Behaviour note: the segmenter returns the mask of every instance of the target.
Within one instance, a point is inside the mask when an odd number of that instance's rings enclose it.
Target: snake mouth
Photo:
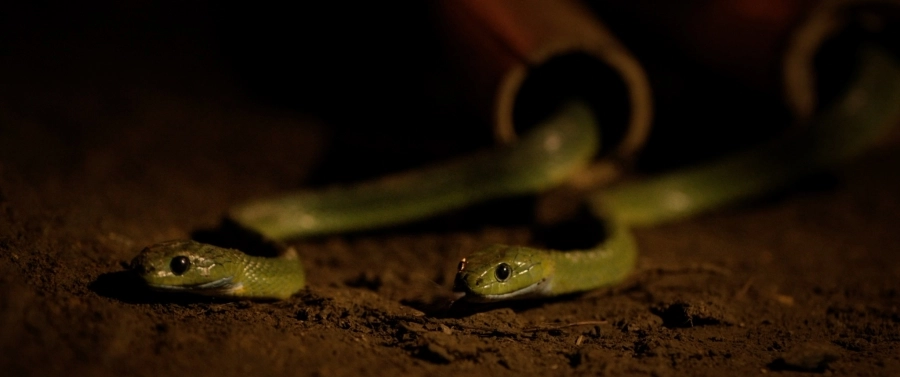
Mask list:
[[[512,300],[536,298],[547,296],[547,287],[542,280],[520,289],[506,293],[498,294],[479,294],[475,293],[470,290],[466,291],[461,299],[471,302],[478,303],[485,303]]]
[[[510,292],[497,294],[487,294],[479,293],[473,290],[470,284],[467,283],[466,274],[458,274],[455,280],[453,291],[460,295],[459,300],[476,303],[486,303],[509,300],[534,298],[547,296],[551,288],[548,278],[542,279],[522,288]],[[480,285],[480,279],[477,279],[475,286]]]
[[[204,294],[213,294],[218,295],[231,293],[241,289],[244,286],[240,283],[234,283],[233,276],[228,276],[209,282],[198,284],[175,285],[157,284],[152,284],[148,283],[149,287],[155,290],[166,291],[177,291]]]

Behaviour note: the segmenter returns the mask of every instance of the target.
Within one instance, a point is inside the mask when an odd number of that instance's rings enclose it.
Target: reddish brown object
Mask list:
[[[574,1],[501,0],[497,1],[466,0],[462,1],[445,1],[441,3],[439,14],[445,25],[450,43],[455,47],[460,64],[464,66],[472,83],[469,91],[475,104],[482,109],[482,114],[488,114],[498,140],[505,142],[513,140],[516,134],[513,116],[514,108],[524,81],[532,68],[538,67],[554,58],[574,53],[586,54],[617,73],[625,90],[599,87],[595,90],[621,90],[613,95],[626,98],[630,111],[624,124],[603,126],[623,128],[612,152],[617,158],[628,159],[642,146],[650,129],[652,107],[649,85],[640,64],[582,4]]]
[[[700,62],[743,78],[748,84],[759,87],[770,87],[776,84],[779,68],[778,61],[788,37],[794,25],[798,24],[818,0],[736,0],[663,2],[647,0],[613,0],[611,8],[640,20],[640,25],[664,43],[673,44]]]
[[[710,1],[702,0],[667,2],[647,0],[614,0],[596,4],[605,10],[604,17],[624,17],[635,20],[645,32],[654,36],[660,44],[671,44],[700,63],[739,79],[751,88],[773,92],[781,92],[787,105],[797,117],[802,118],[810,116],[816,108],[816,74],[813,59],[825,41],[841,32],[852,18],[865,17],[866,12],[877,11],[879,16],[884,17],[883,9],[894,8],[894,19],[900,6],[900,1],[894,0],[722,0]]]

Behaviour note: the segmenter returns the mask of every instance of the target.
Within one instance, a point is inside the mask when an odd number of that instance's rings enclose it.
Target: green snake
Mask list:
[[[623,281],[635,267],[638,251],[629,227],[676,220],[788,186],[799,177],[831,168],[860,154],[885,135],[900,119],[900,65],[886,52],[872,45],[860,49],[858,69],[846,93],[795,134],[720,160],[650,178],[623,182],[593,193],[586,199],[593,213],[604,220],[606,238],[591,249],[560,251],[509,245],[491,245],[463,259],[457,268],[455,287],[467,301],[484,302],[557,296],[594,289]],[[276,240],[375,228],[410,222],[461,207],[501,197],[539,192],[558,185],[587,165],[598,152],[600,135],[593,115],[586,105],[573,99],[511,146],[499,147],[426,168],[401,173],[370,182],[297,193],[246,203],[229,210],[228,217],[242,226]],[[131,263],[131,267],[151,288],[233,298],[287,299],[305,287],[304,269],[294,253],[278,258],[250,256],[242,252],[187,240],[166,242],[145,248]]]

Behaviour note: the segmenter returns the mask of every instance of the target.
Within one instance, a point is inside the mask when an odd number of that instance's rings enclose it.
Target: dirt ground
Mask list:
[[[425,107],[406,111],[384,101],[353,106],[390,82],[382,77],[368,80],[357,90],[350,82],[371,75],[371,70],[316,81],[281,101],[307,99],[327,109],[318,112],[284,106],[244,86],[245,73],[214,45],[222,39],[205,3],[193,3],[188,10],[179,5],[109,5],[81,11],[94,17],[69,17],[70,8],[24,8],[7,22],[0,91],[0,368],[6,376],[334,376],[459,375],[480,376],[623,375],[897,375],[900,371],[900,198],[900,148],[892,142],[833,174],[766,200],[675,224],[635,230],[641,251],[638,270],[624,285],[557,300],[478,308],[441,315],[428,305],[447,295],[458,259],[487,242],[536,243],[532,225],[522,219],[528,199],[490,205],[411,226],[377,232],[292,241],[307,265],[309,289],[284,302],[233,302],[166,296],[145,292],[124,272],[123,265],[149,243],[214,234],[224,210],[237,202],[310,185],[368,177],[467,150],[474,144],[452,125],[469,116],[434,93],[414,93],[421,82],[399,78],[395,86],[413,93],[402,99]],[[356,67],[355,50],[318,46],[311,49],[334,53],[309,64]],[[444,71],[377,62],[387,76],[412,71],[436,76]],[[363,42],[402,34],[381,29]],[[420,140],[422,127],[443,137]],[[417,119],[424,113],[437,120],[424,127]]]

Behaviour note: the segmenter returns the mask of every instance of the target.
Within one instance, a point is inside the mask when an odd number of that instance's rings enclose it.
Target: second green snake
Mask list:
[[[634,268],[638,250],[627,226],[650,224],[682,218],[784,187],[803,175],[828,169],[861,153],[886,133],[900,118],[900,66],[885,52],[869,46],[860,53],[858,74],[845,95],[797,134],[712,163],[648,179],[622,183],[594,194],[587,199],[595,215],[605,219],[607,238],[591,249],[560,251],[505,245],[491,245],[465,258],[458,267],[456,286],[469,301],[482,302],[554,296],[593,289],[622,281]],[[586,106],[574,100],[527,134],[513,146],[497,148],[435,166],[390,176],[371,182],[260,200],[235,207],[228,214],[234,222],[276,240],[381,227],[409,222],[476,203],[507,196],[538,192],[558,185],[587,164],[597,154],[599,136],[595,119]],[[238,251],[190,241],[173,241],[148,247],[132,261],[132,267],[152,288],[217,296],[244,298],[287,299],[305,286],[304,270],[294,254],[281,258],[252,257]]]

